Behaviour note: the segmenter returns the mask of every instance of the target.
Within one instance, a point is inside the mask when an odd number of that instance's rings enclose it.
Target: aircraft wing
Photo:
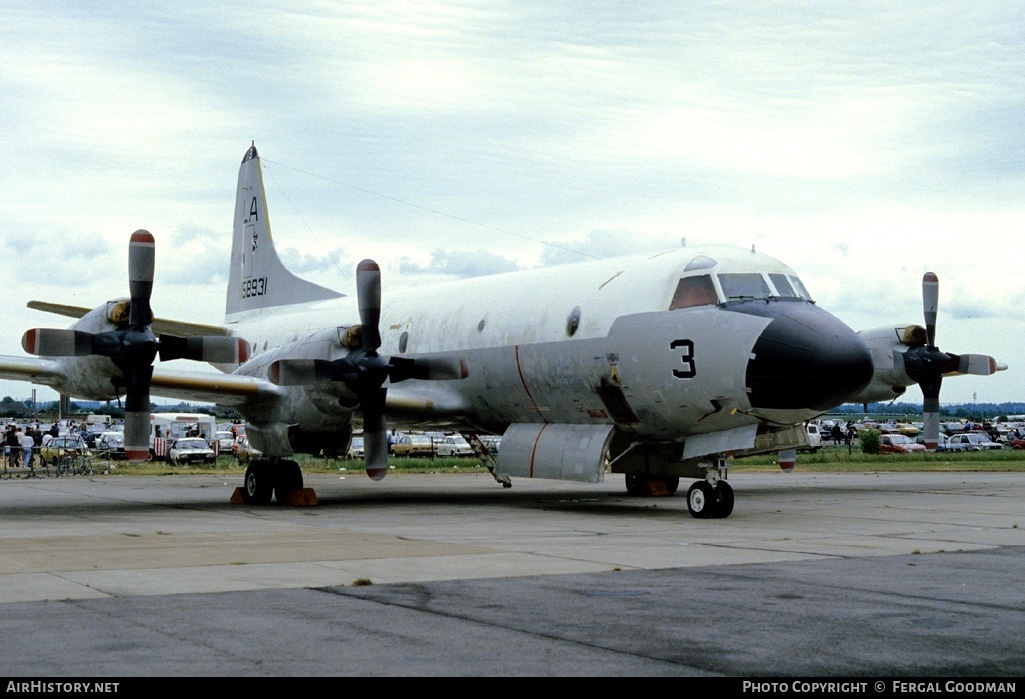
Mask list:
[[[256,403],[283,398],[286,392],[265,379],[214,372],[180,371],[157,368],[153,371],[152,384],[152,394],[192,402],[202,402],[236,406],[245,402]],[[59,391],[66,387],[70,375],[74,370],[67,363],[57,359],[41,357],[24,357],[0,355],[0,379],[14,380],[49,386]]]
[[[234,406],[244,403],[270,401],[286,397],[286,391],[263,378],[211,372],[189,371],[177,371],[158,368],[154,370],[151,382],[151,392],[155,395],[182,400],[188,402],[203,402]]]
[[[228,335],[227,331],[222,326],[193,323],[160,318],[154,318],[151,327],[156,335],[165,334],[188,337],[193,336]],[[32,309],[77,319],[81,318],[94,309],[82,307],[39,301],[31,301],[26,305]]]
[[[35,357],[0,356],[0,378],[30,382],[45,385],[51,385],[55,380],[60,380],[63,376],[59,362],[54,359]]]

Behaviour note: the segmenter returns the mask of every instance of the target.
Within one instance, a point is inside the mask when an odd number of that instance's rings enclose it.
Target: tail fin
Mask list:
[[[225,312],[225,323],[235,322],[244,314],[250,311],[299,303],[336,298],[344,295],[330,289],[299,278],[287,270],[278,257],[272,241],[259,157],[254,144],[247,152],[240,166],[234,217],[234,229]]]

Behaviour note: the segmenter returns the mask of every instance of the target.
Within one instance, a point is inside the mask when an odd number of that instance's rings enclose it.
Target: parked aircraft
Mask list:
[[[234,406],[246,420],[246,436],[264,456],[248,465],[242,490],[246,503],[284,502],[304,483],[293,453],[346,453],[354,426],[363,428],[367,475],[378,480],[387,474],[387,429],[419,427],[463,432],[473,444],[477,435],[501,435],[501,451],[490,469],[506,487],[515,476],[601,482],[607,469],[623,475],[632,494],[675,493],[682,477],[696,478],[687,493],[693,517],[727,517],[735,499],[726,477],[729,458],[776,451],[791,464],[794,450],[808,444],[804,423],[843,403],[884,399],[920,383],[934,426],[941,377],[955,373],[989,373],[1005,367],[986,355],[948,355],[935,348],[936,275],[925,275],[926,328],[910,325],[857,333],[815,304],[793,269],[763,253],[728,247],[687,247],[665,252],[536,269],[382,293],[381,269],[372,259],[359,263],[355,299],[294,276],[280,261],[272,240],[259,156],[254,144],[245,154],[239,173],[224,325],[219,327],[153,318],[149,303],[154,275],[154,236],[143,230],[131,235],[129,265],[130,299],[117,299],[91,309],[36,302],[28,306],[80,319],[69,330],[37,329],[24,333],[23,348],[39,358],[0,357],[0,376],[49,385],[63,395],[106,401],[125,394],[130,458],[143,458],[150,394]],[[181,357],[213,363],[223,374],[152,368],[157,355],[162,360]]]

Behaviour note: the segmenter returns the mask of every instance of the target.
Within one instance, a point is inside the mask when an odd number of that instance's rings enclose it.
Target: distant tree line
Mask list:
[[[968,403],[940,405],[940,417],[947,417],[955,420],[964,419],[993,419],[1004,416],[1025,414],[1025,402],[1009,402],[1005,403]],[[892,416],[921,416],[923,412],[923,405],[914,403],[870,403],[866,412],[873,414],[884,414]],[[839,414],[864,415],[866,411],[865,406],[854,404],[846,404],[830,411],[830,414]]]
[[[0,416],[26,419],[42,415],[56,416],[60,408],[58,401],[37,402],[34,407],[30,399],[18,400],[6,395],[0,403]],[[150,404],[151,411],[156,412],[200,413],[213,415],[224,420],[241,419],[235,409],[206,405],[194,405],[183,402],[178,404]],[[70,415],[87,414],[108,415],[115,419],[123,419],[125,411],[123,406],[116,403],[96,401],[70,401]]]

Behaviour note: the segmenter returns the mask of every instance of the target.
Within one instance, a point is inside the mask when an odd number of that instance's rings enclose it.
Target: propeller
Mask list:
[[[978,354],[955,354],[942,352],[936,345],[936,322],[938,310],[939,281],[936,274],[928,272],[923,276],[922,289],[925,327],[911,326],[906,329],[904,341],[911,347],[903,353],[904,367],[908,377],[918,383],[923,393],[924,437],[926,448],[935,451],[939,440],[939,395],[943,377],[968,374],[973,375],[990,375],[1007,367],[990,356]]]
[[[130,308],[127,320],[116,330],[94,333],[79,330],[38,328],[27,331],[22,338],[23,349],[32,354],[47,356],[107,356],[121,372],[123,381],[114,383],[125,388],[125,422],[124,426],[126,459],[140,461],[149,458],[151,422],[150,413],[150,387],[154,361],[159,353],[161,361],[183,358],[204,362],[238,364],[248,359],[248,344],[240,338],[213,336],[187,338],[167,335],[155,336],[151,328],[153,317],[150,301],[153,285],[155,261],[155,239],[149,231],[139,230],[132,234],[129,245],[129,276]]]
[[[268,369],[268,378],[274,384],[288,386],[308,385],[327,382],[342,382],[357,395],[363,415],[365,466],[368,476],[376,481],[385,478],[388,466],[388,450],[385,408],[387,389],[383,386],[386,380],[394,383],[409,379],[432,380],[464,379],[469,374],[465,360],[457,358],[431,358],[381,357],[377,351],[380,347],[381,281],[380,268],[374,260],[366,259],[359,263],[356,274],[357,300],[361,326],[361,346],[336,360],[287,359],[274,361]]]

